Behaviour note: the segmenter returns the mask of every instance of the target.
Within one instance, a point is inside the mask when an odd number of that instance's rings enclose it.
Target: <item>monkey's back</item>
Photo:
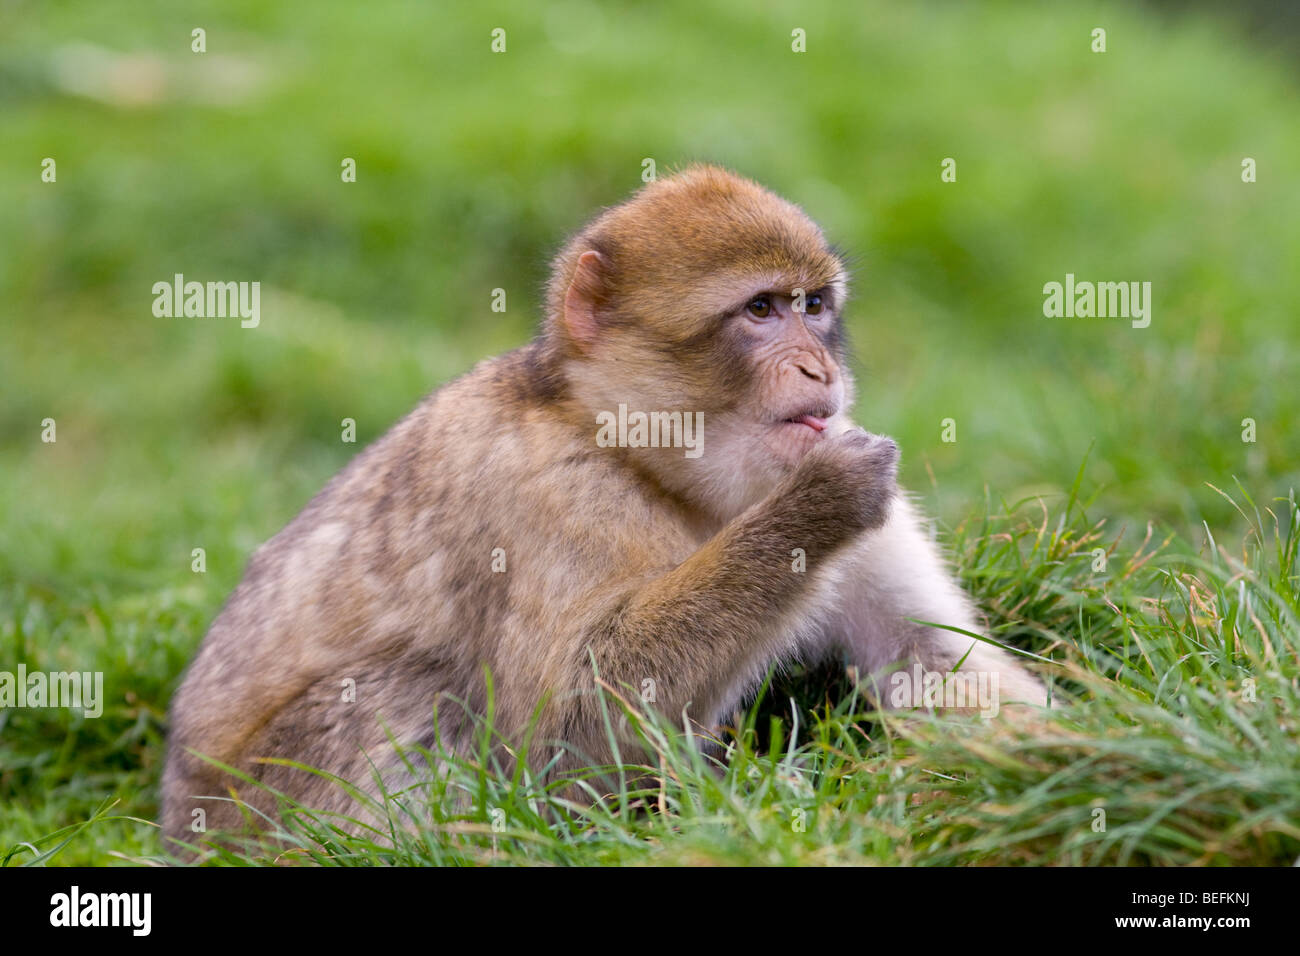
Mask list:
[[[373,760],[394,762],[384,727],[400,742],[432,745],[435,701],[444,745],[464,745],[472,728],[456,698],[480,715],[486,709],[484,667],[496,685],[497,726],[521,730],[545,690],[572,685],[575,668],[582,669],[581,633],[607,609],[609,568],[646,575],[684,558],[699,542],[685,529],[664,534],[674,505],[647,492],[540,394],[535,344],[486,362],[435,392],[339,473],[287,526],[254,553],[241,582],[213,622],[174,699],[163,787],[163,823],[166,835],[185,839],[195,808],[205,808],[208,829],[236,825],[239,817],[231,804],[193,798],[223,794],[230,780],[187,748],[234,766],[314,807],[341,809],[348,804],[342,788],[302,771],[250,761],[263,756],[313,765],[364,786]],[[269,811],[254,789],[241,788],[241,798]]]

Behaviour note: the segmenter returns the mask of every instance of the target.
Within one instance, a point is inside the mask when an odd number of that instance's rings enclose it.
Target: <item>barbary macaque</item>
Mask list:
[[[253,555],[243,579],[211,627],[172,705],[161,818],[166,836],[192,843],[194,810],[205,810],[207,831],[239,829],[241,817],[229,791],[257,807],[256,790],[196,755],[206,755],[320,810],[347,812],[352,799],[330,779],[260,759],[281,758],[323,769],[374,793],[374,773],[401,778],[406,744],[465,753],[487,704],[486,673],[491,674],[495,727],[514,740],[530,727],[539,763],[565,747],[559,770],[613,759],[596,681],[629,693],[651,685],[655,708],[705,730],[719,727],[776,663],[841,655],[884,708],[954,702],[923,698],[913,675],[990,675],[1001,704],[1047,705],[1046,689],[1010,653],[929,622],[979,633],[973,606],[945,567],[911,503],[896,487],[896,443],[858,428],[848,416],[853,396],[841,318],[848,289],[845,265],[803,211],[754,183],[713,166],[694,166],[650,184],[576,233],[554,261],[542,329],[532,343],[481,365],[435,392],[337,475],[291,523]]]

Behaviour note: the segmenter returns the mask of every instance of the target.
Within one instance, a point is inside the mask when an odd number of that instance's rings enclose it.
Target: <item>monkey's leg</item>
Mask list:
[[[992,716],[1005,704],[1048,705],[1045,687],[1011,653],[955,632],[914,622],[924,621],[982,634],[972,603],[953,578],[906,497],[900,494],[884,527],[865,535],[842,560],[841,609],[835,627],[866,690],[884,707],[955,706]]]

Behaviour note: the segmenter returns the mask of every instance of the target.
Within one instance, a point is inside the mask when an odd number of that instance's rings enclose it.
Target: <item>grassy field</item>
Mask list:
[[[725,163],[801,203],[856,260],[850,319],[862,424],[900,440],[903,481],[922,497],[997,637],[1048,659],[1071,708],[1052,728],[965,729],[867,716],[842,682],[786,677],[758,709],[721,779],[664,735],[665,784],[648,814],[629,793],[580,813],[535,788],[468,761],[450,783],[476,793],[477,813],[456,812],[450,795],[435,827],[391,850],[298,821],[299,855],[330,862],[973,863],[1292,863],[1300,854],[1300,587],[1294,490],[1300,483],[1300,80],[1291,61],[1211,18],[1156,16],[1130,5],[680,3],[477,4],[453,14],[404,2],[330,7],[261,3],[5,5],[0,22],[0,670],[102,670],[107,700],[99,719],[51,709],[0,709],[0,860],[106,865],[161,856],[153,819],[167,703],[186,662],[255,547],[281,527],[337,469],[434,387],[531,335],[548,257],[572,228],[638,186],[645,157],[664,170],[696,158]],[[155,319],[151,286],[174,275],[262,282],[261,325],[243,330],[236,319]],[[1044,317],[1042,288],[1065,277],[1153,283],[1152,323]],[[358,445],[340,442],[341,419],[356,419]],[[494,27],[507,29],[507,53],[489,51]],[[807,30],[807,53],[791,53],[791,29]],[[1107,52],[1089,50],[1095,26],[1107,28]],[[939,180],[943,158],[957,159],[957,182]],[[193,28],[206,29],[207,53],[190,52]],[[341,182],[342,158],[356,159],[357,182]],[[1257,160],[1258,181],[1242,182],[1242,158]],[[494,288],[507,290],[507,312],[490,310]],[[41,181],[44,158],[57,161],[57,181]],[[192,549],[205,549],[206,572],[192,571]]]

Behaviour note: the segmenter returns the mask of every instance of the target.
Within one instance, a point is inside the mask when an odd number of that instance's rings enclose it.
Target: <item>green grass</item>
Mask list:
[[[419,837],[344,841],[301,816],[292,835],[301,857],[340,862],[1292,863],[1300,853],[1295,713],[1300,679],[1294,488],[1299,486],[1300,125],[1293,63],[1249,44],[1237,27],[1201,16],[1156,19],[1129,5],[785,4],[660,4],[482,4],[453,15],[414,5],[214,4],[9,4],[0,20],[0,669],[103,670],[108,702],[99,720],[54,710],[0,709],[0,858],[67,864],[109,864],[161,855],[153,819],[167,703],[184,665],[255,547],[281,527],[338,468],[435,386],[531,334],[548,254],[589,215],[635,188],[647,155],[663,170],[695,158],[724,162],[800,202],[856,260],[851,326],[863,424],[900,440],[904,483],[922,493],[998,638],[1057,661],[1061,693],[1074,701],[1057,727],[964,732],[864,713],[837,674],[784,675],[750,719],[723,774],[706,770],[669,735],[663,737],[664,788],[579,809],[469,761],[434,799],[434,827]],[[150,285],[174,274],[263,282],[262,325],[153,318]],[[1153,325],[1043,318],[1041,287],[1064,276],[1153,282]],[[74,93],[65,74],[78,43],[155,57],[164,81],[144,106]],[[207,61],[188,51],[193,26],[208,29]],[[1106,25],[1110,52],[1088,52],[1089,30]],[[508,28],[509,53],[487,52],[493,26]],[[792,27],[808,29],[809,53],[788,52]],[[341,157],[358,159],[358,183],[339,182]],[[957,157],[958,182],[939,183],[939,161]],[[1241,157],[1258,159],[1259,182],[1240,182]],[[357,420],[358,446],[339,442],[342,418]],[[255,79],[247,94],[230,86],[233,64]],[[39,182],[44,156],[57,158],[58,183]],[[39,441],[44,418],[57,419],[58,442]],[[489,311],[495,287],[507,289],[508,312]],[[505,809],[505,832],[491,832],[490,806]],[[957,419],[958,442],[939,440],[946,417]],[[1107,572],[1093,572],[1094,548],[1108,549]],[[190,571],[196,547],[206,549],[207,573]],[[1240,440],[1245,417],[1256,419],[1258,441]],[[481,809],[467,814],[455,794],[468,791]]]
[[[703,864],[1292,864],[1300,853],[1300,757],[1293,745],[1300,711],[1300,513],[1291,499],[1258,510],[1244,497],[1251,530],[1242,542],[1209,544],[1196,555],[1146,537],[1127,549],[1073,497],[1054,510],[1035,500],[1012,512],[1000,509],[955,532],[967,582],[993,614],[994,636],[1053,659],[1054,693],[1063,710],[1049,723],[1014,720],[979,722],[871,712],[842,678],[827,682],[825,674],[786,673],[749,711],[721,765],[702,756],[664,719],[640,713],[623,693],[605,698],[612,719],[626,713],[654,756],[650,762],[600,768],[543,785],[520,769],[504,770],[489,756],[490,722],[481,722],[482,752],[470,756],[432,755],[449,765],[428,784],[368,802],[380,824],[361,824],[295,807],[274,831],[279,843],[209,853],[210,862],[348,865],[606,864],[610,863]],[[78,859],[91,841],[141,861],[160,857],[147,823],[100,810],[104,814],[62,851]],[[10,863],[37,860],[68,836],[59,832],[12,852]],[[68,749],[78,756],[102,746],[83,729]],[[143,749],[158,721],[142,715]],[[1105,571],[1097,571],[1096,548],[1108,553]],[[120,713],[100,723],[125,725]]]

